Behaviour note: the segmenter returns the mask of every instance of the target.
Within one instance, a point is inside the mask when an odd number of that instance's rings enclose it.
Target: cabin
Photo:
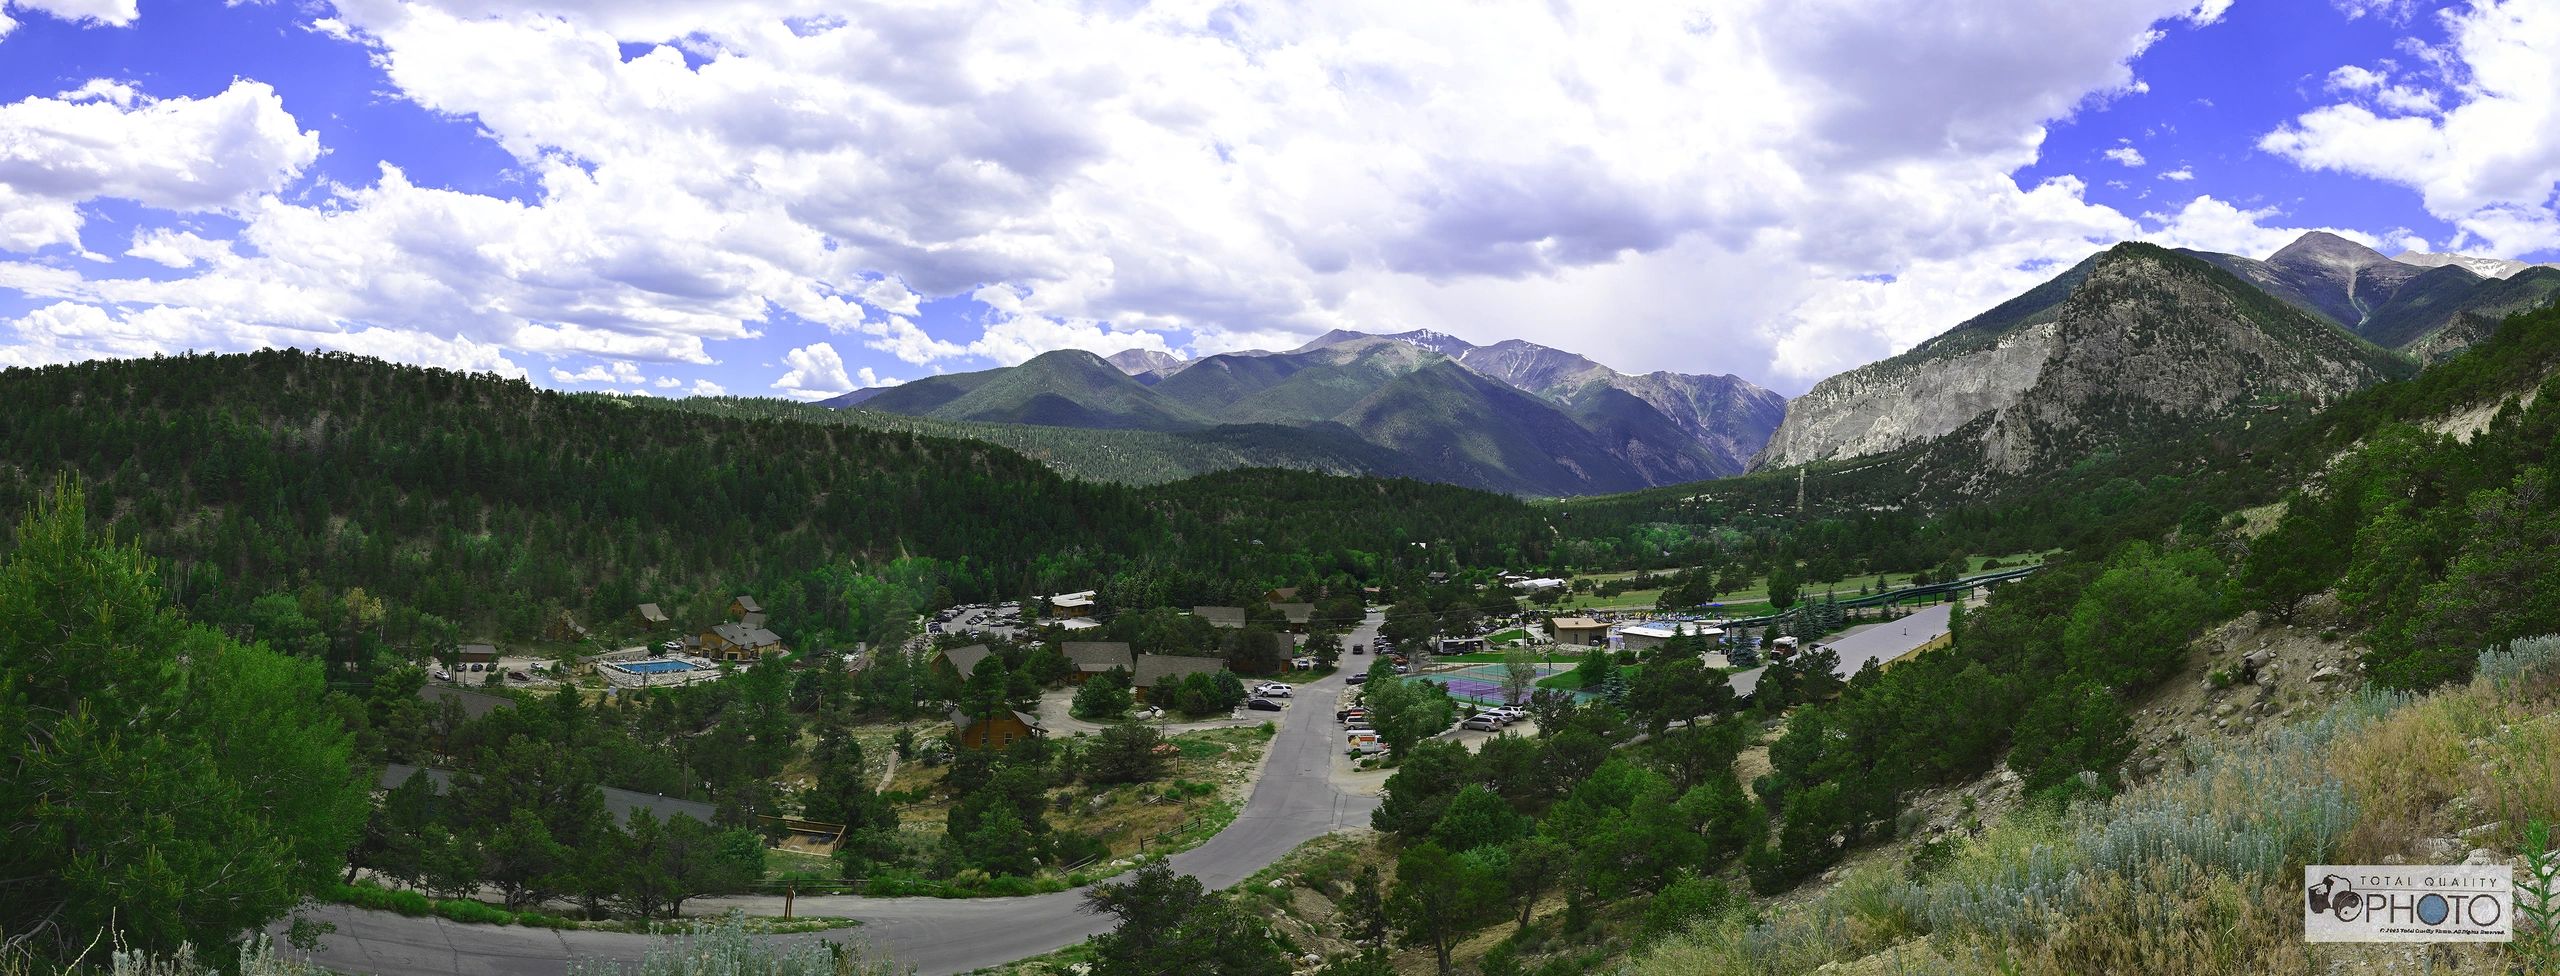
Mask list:
[[[1264,602],[1276,606],[1280,604],[1297,602],[1300,591],[1299,587],[1281,587],[1271,589],[1264,594]]]
[[[1050,617],[1069,618],[1090,617],[1096,610],[1096,591],[1087,590],[1077,592],[1056,594],[1049,598]]]
[[[567,642],[582,641],[588,639],[590,635],[589,630],[577,622],[567,611],[563,610],[553,616],[545,625],[544,636],[552,641]]]
[[[1114,668],[1134,670],[1134,658],[1130,645],[1123,642],[1062,642],[1061,653],[1073,666],[1067,676],[1072,683],[1081,684],[1100,674],[1106,673]]]
[[[742,620],[748,614],[760,614],[764,612],[762,608],[752,596],[740,595],[734,598],[727,608],[727,613],[735,620]]]
[[[973,676],[975,668],[994,652],[986,645],[979,644],[942,650],[935,660],[935,667],[946,671],[962,681],[967,681]]]
[[[771,631],[758,627],[750,627],[742,623],[728,623],[718,625],[700,636],[701,655],[716,660],[734,662],[753,662],[769,655],[781,653],[784,649],[780,638]]]
[[[1607,623],[1593,618],[1576,616],[1555,618],[1550,621],[1549,628],[1554,641],[1559,644],[1578,646],[1606,646],[1609,628]]]
[[[766,614],[759,611],[742,614],[738,622],[743,626],[752,629],[765,629]]]
[[[1072,632],[1099,629],[1102,625],[1091,617],[1076,617],[1060,621],[1057,625],[1065,631]]]
[[[1045,735],[1034,716],[1018,711],[1009,711],[988,717],[972,716],[956,707],[951,713],[954,741],[961,748],[976,750],[1004,749],[1017,741]]]
[[[1213,627],[1221,629],[1243,629],[1246,625],[1246,614],[1243,608],[1230,606],[1195,606],[1192,610],[1193,615],[1210,623]]]
[[[1152,654],[1137,654],[1131,674],[1133,695],[1140,701],[1147,701],[1149,690],[1157,686],[1178,684],[1193,673],[1216,673],[1228,670],[1224,659]]]
[[[1486,653],[1488,646],[1486,640],[1480,636],[1469,638],[1448,638],[1440,640],[1437,653],[1444,655],[1477,654]]]
[[[670,619],[657,603],[644,603],[638,605],[634,612],[638,622],[644,629],[653,630],[662,628],[670,624]]]
[[[482,643],[461,645],[457,650],[455,660],[464,665],[476,663],[490,665],[496,664],[499,658],[499,652],[493,645]]]
[[[1287,622],[1290,632],[1302,634],[1307,632],[1314,608],[1313,603],[1273,603],[1269,605],[1281,613]]]

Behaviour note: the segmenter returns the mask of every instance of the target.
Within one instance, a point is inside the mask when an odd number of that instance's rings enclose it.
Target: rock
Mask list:
[[[2468,839],[2475,835],[2489,832],[2505,826],[2503,821],[2493,821],[2472,826],[2459,831],[2458,836]]]
[[[2015,771],[2004,766],[2000,769],[1995,777],[1998,783],[2005,785],[2016,784],[2019,780],[2019,776]]]
[[[1267,883],[1267,887],[1275,889],[1283,889],[1288,887],[1289,883],[1287,879],[1283,878],[1275,878]]]
[[[2310,680],[2317,683],[2324,683],[2334,681],[2343,676],[2341,671],[2335,665],[2327,665],[2318,669],[2310,676]]]
[[[2468,865],[2492,865],[2500,863],[2494,852],[2486,848],[2477,848],[2472,850],[2464,863]]]
[[[2269,665],[2273,659],[2272,652],[2262,649],[2251,653],[2243,657],[2243,666],[2250,669],[2262,669]]]

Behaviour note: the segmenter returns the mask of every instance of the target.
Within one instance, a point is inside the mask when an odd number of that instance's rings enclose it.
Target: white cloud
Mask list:
[[[857,382],[857,388],[871,388],[902,385],[904,380],[898,378],[879,376],[871,367],[862,367],[854,378]]]
[[[137,229],[126,255],[145,259],[172,268],[182,269],[219,262],[234,256],[228,241],[210,240],[190,232],[153,227]]]
[[[2209,26],[2219,22],[2226,14],[2234,0],[2202,0],[2187,16],[2189,22],[2197,26]]]
[[[836,349],[829,343],[819,342],[791,350],[783,357],[790,370],[773,384],[773,388],[802,399],[822,399],[851,391],[856,387]]]
[[[662,376],[654,381],[654,385],[660,388],[671,388],[682,386],[684,382],[682,379],[670,376]]]
[[[261,348],[297,347],[343,351],[403,362],[523,378],[524,371],[506,358],[503,348],[458,337],[440,338],[420,332],[378,328],[304,331],[215,318],[199,310],[164,306],[125,310],[73,302],[55,302],[12,320],[0,320],[0,366],[28,366],[106,358],[128,358],[175,352],[235,352]]]
[[[2419,191],[2427,211],[2464,232],[2447,246],[2511,256],[2560,245],[2552,194],[2560,182],[2560,3],[2550,0],[2489,0],[2440,12],[2449,40],[2440,47],[2408,47],[2429,64],[2436,87],[2405,85],[2382,89],[2373,105],[2348,100],[2316,108],[2264,136],[2258,145],[2306,168],[2351,173],[2405,185]]]
[[[727,392],[721,384],[708,380],[695,380],[689,391],[689,396],[712,397],[727,396]]]
[[[39,12],[86,27],[105,26],[123,27],[132,24],[138,17],[138,0],[9,0],[0,3],[0,36],[5,36],[15,24],[7,14],[10,9],[21,13]]]
[[[2414,0],[2331,0],[2332,4],[2351,20],[2367,16],[2395,23],[2405,23],[2413,12]]]
[[[2147,160],[2138,149],[2129,145],[2124,145],[2106,150],[2103,154],[2104,158],[2127,167],[2140,167],[2146,165]]]
[[[2185,182],[2195,180],[2195,175],[2191,167],[2182,166],[2176,169],[2161,172],[2156,175],[2159,179],[2178,182]]]
[[[1709,4],[1483,4],[1470,1],[1160,4],[1100,11],[1027,0],[933,8],[768,0],[713,6],[671,0],[350,0],[308,29],[364,46],[399,97],[478,125],[526,174],[526,203],[417,185],[389,166],[369,186],[320,186],[305,203],[275,200],[275,179],[226,198],[247,223],[231,253],[196,256],[183,280],[84,280],[22,265],[0,273],[42,300],[197,308],[214,320],[315,331],[368,323],[549,356],[708,364],[725,343],[788,328],[787,314],[921,368],[972,357],[1010,363],[1049,348],[1194,350],[1289,345],[1325,328],[1433,326],[1478,339],[1530,337],[1632,368],[1739,371],[1783,386],[1971,314],[1984,288],[1952,283],[1958,265],[2009,267],[2074,257],[2135,222],[2082,200],[2077,180],[2020,188],[2010,175],[2037,158],[2049,122],[2145,88],[2129,64],[2162,34],[2220,19],[2220,0],[2040,1],[2032,17],[2007,0],[1746,0]],[[923,300],[1000,295],[972,334],[933,334],[915,324]],[[0,219],[0,243],[65,244],[60,211]],[[839,356],[832,376],[790,364],[808,392],[845,377]],[[837,347],[792,334],[796,355]],[[624,58],[623,43],[682,43]]]
[[[0,187],[57,209],[99,198],[122,198],[153,207],[184,211],[243,210],[295,179],[320,154],[317,134],[300,130],[272,87],[257,81],[235,80],[224,91],[206,98],[147,99],[123,83],[94,81],[54,98],[30,98],[0,106]],[[72,243],[58,233],[27,236],[39,243]]]
[[[649,382],[635,363],[624,361],[591,364],[585,369],[574,373],[555,367],[548,370],[550,378],[556,383],[565,385],[580,384],[598,384],[644,386]],[[660,382],[662,386],[671,384]]]

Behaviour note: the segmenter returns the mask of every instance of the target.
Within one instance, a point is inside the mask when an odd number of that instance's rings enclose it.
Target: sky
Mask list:
[[[2560,0],[1619,0],[1585,4],[1491,0],[865,3],[813,0],[0,0],[0,366],[292,346],[501,374],[564,390],[802,398],[1020,362],[1047,349],[1157,349],[1187,356],[1295,346],[1328,330],[1438,329],[1481,344],[1515,337],[1579,352],[1620,370],[1736,374],[1785,394],[1912,345],[2122,239],[2264,256],[2311,228],[2379,246],[2542,260],[2560,256]]]

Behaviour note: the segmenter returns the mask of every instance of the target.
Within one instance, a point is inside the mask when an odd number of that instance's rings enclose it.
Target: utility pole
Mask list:
[[[1799,467],[1799,488],[1795,508],[1800,519],[1805,515],[1805,499],[1806,469]]]

